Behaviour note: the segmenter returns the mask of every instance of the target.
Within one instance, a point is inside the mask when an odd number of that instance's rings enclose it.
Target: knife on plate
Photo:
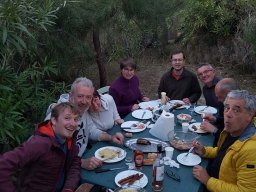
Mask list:
[[[103,168],[95,169],[95,173],[99,173],[111,171],[116,170],[123,169],[127,167],[119,167],[117,168]]]
[[[144,111],[141,118],[143,119],[146,113],[146,111]]]

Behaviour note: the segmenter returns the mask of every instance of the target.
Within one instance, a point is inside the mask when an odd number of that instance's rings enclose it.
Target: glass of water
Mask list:
[[[135,166],[133,156],[133,151],[128,149],[127,151],[126,149],[126,155],[125,160],[126,164],[130,170],[135,168]]]

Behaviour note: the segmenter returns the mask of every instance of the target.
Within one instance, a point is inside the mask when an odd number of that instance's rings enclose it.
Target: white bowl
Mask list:
[[[192,116],[188,114],[180,113],[182,114],[178,114],[177,117],[177,122],[180,124],[184,123],[188,123],[192,120]]]

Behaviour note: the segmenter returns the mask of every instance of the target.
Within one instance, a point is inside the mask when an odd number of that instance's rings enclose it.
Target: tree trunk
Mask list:
[[[93,30],[93,41],[94,47],[96,54],[96,62],[98,67],[100,79],[100,87],[106,86],[107,84],[107,80],[105,64],[103,61],[103,58],[101,48],[99,34],[99,28],[97,27],[96,26]]]

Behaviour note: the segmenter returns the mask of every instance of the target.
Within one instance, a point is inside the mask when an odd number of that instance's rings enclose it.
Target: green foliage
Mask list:
[[[253,48],[254,55],[256,56],[256,34],[255,36],[256,32],[256,13],[255,15],[251,15],[242,22],[243,39],[249,44],[252,44]]]
[[[47,57],[47,54],[43,54],[42,48],[44,43],[44,38],[39,38],[55,24],[56,14],[57,10],[64,5],[62,1],[54,1],[48,0],[44,1],[24,0],[5,0],[0,2],[0,61],[0,142],[7,142],[11,147],[15,147],[30,135],[35,123],[42,121],[47,107],[56,97],[61,92],[67,89],[65,84],[59,83],[59,84],[46,80],[57,74],[56,64]]]
[[[35,63],[29,68],[20,73],[15,72],[15,70],[6,65],[2,64],[0,70],[1,77],[0,80],[0,89],[1,93],[0,100],[0,140],[8,140],[9,145],[12,147],[16,146],[30,135],[35,123],[43,120],[45,111],[46,111],[48,105],[54,101],[57,96],[61,92],[65,92],[67,88],[64,83],[60,83],[46,82],[42,79],[46,77],[46,76],[56,74],[56,69],[54,68],[54,64],[50,63],[45,58],[45,62],[40,65]]]
[[[166,37],[163,41],[162,38],[165,34],[166,36],[165,32],[169,26],[168,25],[167,21],[174,13],[178,9],[182,6],[182,1],[174,0],[160,0],[156,1],[152,0],[148,1],[138,0],[124,0],[123,3],[123,9],[125,14],[128,19],[132,20],[137,26],[140,31],[141,40],[139,42],[141,48],[152,47],[160,47],[167,42]]]
[[[237,0],[233,1],[225,0],[220,1],[212,0],[188,0],[186,6],[183,11],[182,9],[181,16],[183,19],[182,27],[182,31],[184,36],[184,42],[187,42],[196,36],[197,36],[206,41],[216,42],[217,40],[232,37],[235,35],[239,22],[246,16],[245,9],[243,9],[249,1],[243,1]]]

